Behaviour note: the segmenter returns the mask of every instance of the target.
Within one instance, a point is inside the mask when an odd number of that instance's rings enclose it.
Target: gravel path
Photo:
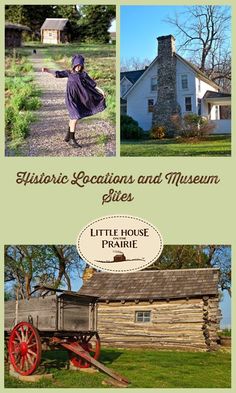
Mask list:
[[[68,125],[68,114],[65,105],[65,93],[67,78],[59,79],[50,74],[41,72],[42,66],[45,66],[43,56],[38,49],[37,54],[31,56],[30,60],[33,64],[35,80],[42,93],[41,99],[42,105],[40,109],[34,112],[37,118],[36,122],[32,123],[29,136],[27,139],[26,155],[31,156],[115,156],[115,127],[107,121],[94,116],[83,119],[78,122],[76,134],[76,138],[83,148],[77,150],[64,142],[64,138]],[[53,64],[53,68],[57,69],[56,64]]]

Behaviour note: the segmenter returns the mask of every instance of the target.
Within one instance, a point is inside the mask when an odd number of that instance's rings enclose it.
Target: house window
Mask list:
[[[154,108],[154,99],[148,99],[148,112],[150,112],[148,113],[153,112]]]
[[[135,322],[139,322],[144,323],[151,322],[151,311],[136,311],[135,314]]]
[[[50,37],[52,37],[52,32],[49,32],[48,35]]]
[[[218,120],[219,118],[219,107],[217,104],[215,107],[215,119]]]
[[[198,115],[201,116],[201,110],[202,112],[201,107],[201,100],[202,99],[198,98]]]
[[[192,98],[190,97],[185,97],[185,111],[187,112],[191,112],[192,110]]]
[[[151,80],[151,92],[156,92],[157,90],[157,77],[152,77]]]
[[[185,73],[184,75],[181,75],[181,84],[183,90],[188,89],[188,77]]]
[[[125,100],[121,99],[120,108],[121,115],[127,115],[127,100]]]

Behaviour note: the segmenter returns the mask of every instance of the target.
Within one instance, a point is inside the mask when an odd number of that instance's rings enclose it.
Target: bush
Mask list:
[[[21,138],[24,139],[28,134],[30,123],[34,120],[34,116],[30,113],[28,112],[24,112],[22,113],[18,113],[17,118],[16,116],[14,124],[12,124],[11,133],[12,139],[17,139]]]
[[[132,117],[125,115],[121,115],[121,138],[122,140],[127,139],[125,140],[140,139],[143,135],[143,130],[140,126],[139,128],[138,122],[133,119]]]
[[[151,130],[149,135],[151,139],[160,139],[164,138],[166,132],[166,128],[163,126],[153,126]]]
[[[178,134],[185,138],[192,138],[197,137],[197,138],[205,136],[213,132],[213,131],[215,127],[214,123],[203,117],[193,113],[189,113],[191,114],[185,114],[183,118],[180,117],[182,116],[176,116],[172,117],[172,122]]]

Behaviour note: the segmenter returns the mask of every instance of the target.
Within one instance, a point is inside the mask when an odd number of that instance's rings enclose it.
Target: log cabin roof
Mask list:
[[[46,18],[41,28],[41,30],[60,30],[60,31],[64,30],[65,27],[68,22],[68,19],[66,18]]]
[[[5,29],[8,29],[20,31],[31,31],[31,29],[27,26],[19,24],[15,24],[8,22],[6,22],[5,25]]]
[[[84,283],[82,287],[78,294],[98,296],[100,301],[112,300],[110,301],[131,300],[148,300],[188,298],[206,296],[216,296],[218,292],[219,269],[179,269],[177,270],[157,270],[141,271],[133,273],[127,273],[115,274],[100,272],[95,272],[91,279]]]

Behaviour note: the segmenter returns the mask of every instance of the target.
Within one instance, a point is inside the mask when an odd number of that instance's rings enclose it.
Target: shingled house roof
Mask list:
[[[196,297],[207,295],[212,295],[214,296],[218,294],[218,287],[219,269],[179,269],[177,270],[167,270],[141,271],[133,273],[114,274],[101,272],[95,272],[91,279],[85,282],[78,294],[98,296],[100,301],[113,300],[113,301],[126,300],[172,299]]]
[[[68,22],[68,19],[66,18],[47,18],[44,22],[41,28],[41,30],[60,30],[60,31],[64,30],[65,27]]]
[[[204,99],[211,98],[226,98],[231,97],[231,94],[230,93],[216,92],[207,90],[204,96]]]
[[[125,77],[133,84],[139,79],[141,75],[145,72],[146,68],[145,69],[130,71],[125,71],[120,73],[120,78],[121,80]]]

